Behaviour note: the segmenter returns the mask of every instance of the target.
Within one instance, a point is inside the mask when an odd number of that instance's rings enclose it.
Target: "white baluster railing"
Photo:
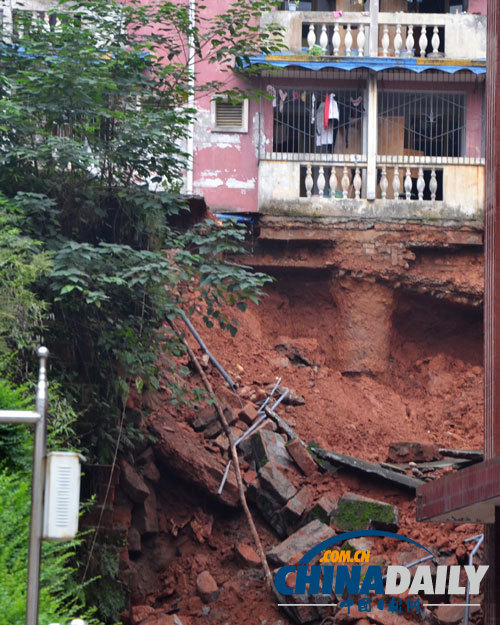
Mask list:
[[[313,184],[314,184],[312,174],[312,166],[308,165],[306,170],[305,185],[306,193],[306,197],[310,198],[312,194]]]
[[[325,201],[361,200],[363,191],[363,178],[366,166],[360,167],[354,163],[352,164],[341,164],[329,166],[308,164],[304,165],[302,172],[306,198],[320,198]],[[339,191],[339,179],[341,188]]]
[[[387,197],[388,182],[387,175],[387,170],[386,166],[382,166],[382,172],[380,182],[381,195],[382,199],[386,199]]]
[[[350,175],[347,166],[344,166],[343,171],[343,175],[341,181],[342,190],[343,194],[343,198],[346,199],[348,198],[349,189],[350,185]]]
[[[384,57],[419,56],[423,58],[427,56],[434,57],[445,56],[441,50],[444,42],[443,36],[446,27],[450,28],[445,19],[440,21],[438,15],[430,15],[427,22],[424,14],[412,14],[401,12],[380,14],[381,20],[377,27],[381,49],[378,54]],[[366,52],[366,46],[370,31],[368,18],[356,18],[354,12],[337,18],[324,17],[322,22],[311,22],[305,18],[303,22],[307,29],[307,48],[310,50],[319,45],[323,55],[343,56],[348,57],[353,55],[364,56]],[[428,55],[427,48],[432,48]]]
[[[399,199],[400,189],[400,184],[399,169],[397,165],[394,169],[393,182],[392,180],[393,194],[394,199]]]
[[[432,49],[431,57],[435,57],[439,56],[439,49],[440,43],[439,30],[437,25],[436,24],[433,28],[433,33],[431,41]]]
[[[314,24],[310,24],[308,33],[307,37],[307,41],[309,50],[313,48],[316,43],[316,35],[315,28]]]
[[[419,39],[420,57],[425,57],[428,43],[427,34],[427,28],[426,26],[422,26],[421,30],[421,34]]]
[[[348,24],[344,40],[345,52],[345,56],[351,56],[351,53],[353,40],[351,28],[351,24]]]
[[[328,50],[328,37],[327,28],[325,24],[323,24],[321,28],[321,32],[319,42],[320,47],[321,45],[322,52],[325,56],[327,54]]]
[[[359,27],[357,38],[357,42],[356,40],[358,51],[358,56],[364,56],[364,50],[366,42],[365,27],[362,23]]]
[[[339,24],[335,22],[333,35],[332,37],[333,55],[335,56],[339,56],[339,54],[341,43],[341,39],[340,35]]]
[[[321,47],[323,55],[344,56],[349,57],[356,53],[353,49],[354,43],[357,48],[357,56],[364,56],[368,36],[366,24],[341,19],[337,21],[327,21],[320,23],[308,22],[304,22],[308,28],[306,40],[307,40],[307,47],[310,52],[317,44]]]
[[[326,181],[324,173],[324,167],[320,166],[322,167],[319,167],[319,171],[317,181],[318,192],[319,196],[323,196],[324,194],[325,187],[326,183]]]
[[[438,181],[435,167],[429,167],[428,169],[423,166],[416,167],[417,174],[416,183],[417,197],[412,196],[413,186],[412,169],[407,166],[404,179],[404,189],[405,201],[410,201],[414,200],[423,201],[427,189],[427,199],[435,202],[438,189]],[[389,177],[387,171],[390,166],[382,165],[380,171],[380,180],[379,184],[380,190],[380,197],[383,201],[387,199],[387,192],[389,185]],[[399,165],[394,165],[392,173],[392,182],[393,198],[396,200],[400,199],[401,183]],[[428,188],[427,185],[425,172],[430,173],[430,180],[428,177]],[[415,168],[413,172],[415,176]]]
[[[413,57],[414,55],[414,47],[415,43],[413,33],[413,25],[409,25],[407,31],[407,33],[405,45],[408,57]]]

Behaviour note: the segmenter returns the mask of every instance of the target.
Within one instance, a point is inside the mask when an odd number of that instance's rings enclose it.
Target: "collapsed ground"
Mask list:
[[[343,371],[335,345],[340,319],[330,279],[319,271],[280,272],[259,306],[251,305],[245,313],[235,312],[240,327],[235,338],[217,329],[207,329],[197,317],[192,320],[212,352],[239,386],[236,396],[210,364],[190,335],[187,339],[201,360],[221,402],[232,409],[236,435],[247,429],[250,420],[237,417],[242,405],[262,401],[277,379],[303,399],[296,405],[280,405],[277,412],[306,444],[313,441],[322,448],[377,463],[387,461],[391,442],[412,441],[432,444],[431,451],[443,448],[482,450],[483,419],[482,316],[477,308],[397,290],[390,318],[388,360],[378,371]],[[216,493],[228,455],[225,436],[200,426],[199,418],[208,418],[201,408],[173,408],[166,388],[155,397],[134,409],[152,412],[143,422],[156,439],[122,461],[112,490],[114,510],[108,524],[122,531],[127,543],[120,555],[121,578],[128,585],[132,610],[123,614],[124,621],[134,625],[248,623],[252,625],[274,625],[297,622],[321,623],[331,608],[285,614],[276,607],[276,599],[267,591],[244,515],[237,507],[237,492],[232,471],[219,502]],[[396,506],[399,532],[438,552],[441,564],[464,564],[472,545],[463,545],[463,540],[483,530],[480,526],[416,523],[413,491],[344,466],[335,473],[316,470],[306,475],[293,463],[277,466],[287,481],[279,486],[306,497],[302,518],[290,521],[289,528],[273,507],[273,484],[256,477],[253,450],[248,446],[241,462],[253,514],[266,550],[281,543],[288,533],[310,521],[315,503],[334,506],[348,492]],[[369,545],[376,562],[406,564],[422,556],[412,549],[382,541]],[[344,613],[338,611],[334,622],[406,623],[405,615]],[[455,469],[450,466],[424,470],[392,455],[392,463],[403,462],[406,475],[429,480]],[[429,611],[425,619],[434,623],[460,623],[464,611]],[[185,382],[190,387],[202,387],[200,377],[192,370]],[[259,492],[271,499],[271,509],[258,502]],[[275,506],[284,509],[287,495],[276,493],[284,498]],[[268,430],[276,428],[268,419],[262,426]],[[472,615],[473,622],[481,622],[481,612]]]

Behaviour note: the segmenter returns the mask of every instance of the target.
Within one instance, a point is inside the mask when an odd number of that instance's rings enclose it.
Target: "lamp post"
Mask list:
[[[43,520],[44,463],[46,452],[46,420],[47,398],[47,372],[46,365],[49,354],[47,347],[39,347],[37,351],[39,358],[39,372],[36,396],[36,411],[0,410],[0,423],[29,424],[35,424],[32,477],[31,508],[31,516],[29,546],[28,577],[26,608],[26,625],[37,625],[38,619],[39,586],[40,580],[40,562]]]

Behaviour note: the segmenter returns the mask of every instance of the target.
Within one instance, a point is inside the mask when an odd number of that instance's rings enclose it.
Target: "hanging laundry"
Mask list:
[[[281,89],[279,91],[279,112],[282,113],[283,113],[284,103],[288,96],[288,93],[285,91]]]
[[[293,99],[294,101],[299,99],[299,92],[295,90],[293,93]]]
[[[363,104],[363,96],[358,96],[360,97],[354,98],[350,97],[350,106],[344,106],[344,115],[345,135],[345,144],[346,150],[349,146],[349,138],[350,128],[354,121],[362,117],[362,115],[365,111]]]
[[[316,113],[316,127],[315,143],[317,147],[329,145],[335,146],[336,137],[338,132],[339,122],[338,118],[329,118],[326,129],[324,123],[325,117],[331,113],[326,111],[326,101],[329,107],[329,97],[328,97],[320,104]]]
[[[273,108],[276,108],[277,101],[276,98],[276,91],[275,87],[271,85],[267,85],[266,90],[269,95],[273,97],[272,104]]]
[[[307,93],[305,90],[303,93],[302,91],[300,98],[303,103],[306,103]]]
[[[311,124],[314,124],[316,120],[316,97],[314,93],[313,92],[311,99]]]
[[[339,120],[339,110],[337,102],[335,98],[335,94],[331,93],[332,94],[326,94],[325,100],[324,119],[324,128],[327,128],[330,120],[335,119]]]

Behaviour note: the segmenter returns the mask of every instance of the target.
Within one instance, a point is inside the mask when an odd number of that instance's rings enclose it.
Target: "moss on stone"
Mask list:
[[[347,531],[367,529],[373,524],[377,524],[383,526],[397,526],[398,520],[394,509],[391,505],[372,501],[354,498],[340,498],[335,514],[335,521],[339,528]]]

